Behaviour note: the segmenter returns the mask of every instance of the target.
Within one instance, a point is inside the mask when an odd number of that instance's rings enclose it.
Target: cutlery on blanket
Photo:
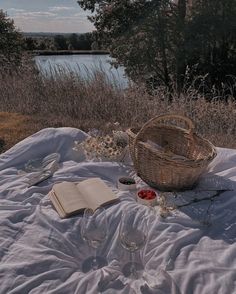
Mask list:
[[[49,170],[46,170],[42,172],[41,173],[36,175],[36,176],[31,178],[29,183],[28,188],[34,186],[35,186],[40,183],[41,183],[52,176],[53,174],[53,172]]]
[[[52,153],[43,158],[39,158],[30,160],[25,164],[25,171],[28,172],[42,171],[48,169],[52,163],[58,163],[60,159],[60,154],[58,153]]]
[[[47,157],[28,161],[26,165],[25,164],[25,169],[24,174],[25,172],[29,174],[30,174],[28,187],[35,186],[40,183],[51,177],[58,169],[59,168],[59,164],[58,163],[60,159],[60,154],[58,153],[53,153],[46,156]],[[32,175],[31,173],[36,173]]]

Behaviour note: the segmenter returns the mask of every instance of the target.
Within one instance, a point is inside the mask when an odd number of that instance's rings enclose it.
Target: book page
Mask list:
[[[111,190],[111,188],[106,185],[104,181],[99,178],[93,178],[91,179],[85,180],[77,184],[77,188],[83,196],[83,197],[86,201],[88,203],[88,207],[94,210],[97,208],[102,205],[107,204],[118,199],[118,198],[115,193]]]
[[[67,215],[71,214],[77,211],[84,209],[88,207],[88,203],[87,202],[79,192],[75,184],[73,183],[67,182],[63,182],[61,183],[55,184],[53,187],[53,191],[55,194],[61,206]]]
[[[55,208],[57,212],[61,218],[65,218],[66,216],[66,214],[57,198],[54,192],[52,191],[50,191],[48,195]]]

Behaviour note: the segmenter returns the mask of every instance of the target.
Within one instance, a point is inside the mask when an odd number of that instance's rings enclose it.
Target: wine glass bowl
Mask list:
[[[146,241],[146,236],[144,232],[137,230],[131,229],[133,230],[127,230],[123,232],[120,233],[120,238],[122,246],[126,249],[132,252],[134,252],[142,248],[144,245]]]
[[[142,264],[133,261],[133,254],[137,251],[144,247],[147,239],[147,219],[144,211],[139,207],[129,207],[124,210],[122,214],[119,233],[121,245],[122,245],[124,249],[128,250],[130,253],[130,261],[123,267],[123,271],[124,275],[134,279],[138,279],[139,275],[139,271],[143,270]]]
[[[96,270],[102,267],[107,264],[106,260],[100,256],[97,256],[97,248],[105,242],[107,238],[108,230],[106,212],[105,208],[100,207],[94,211],[90,209],[85,209],[82,220],[81,233],[83,240],[87,242],[89,246],[95,249],[95,255],[85,260],[82,267],[84,272],[87,272],[92,269]]]

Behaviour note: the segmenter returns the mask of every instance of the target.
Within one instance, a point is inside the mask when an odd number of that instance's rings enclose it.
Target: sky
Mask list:
[[[0,0],[0,7],[3,11],[7,12],[8,16],[14,19],[15,25],[17,27],[23,32],[45,32],[68,33],[81,33],[90,32],[95,29],[86,16],[89,15],[89,11],[85,11],[81,9],[76,0]]]

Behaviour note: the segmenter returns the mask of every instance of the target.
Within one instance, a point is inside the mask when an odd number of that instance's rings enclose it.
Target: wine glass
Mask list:
[[[106,209],[99,207],[94,211],[91,209],[85,209],[82,220],[81,234],[83,239],[92,247],[95,249],[95,255],[89,258],[84,264],[84,272],[91,270],[96,270],[102,267],[107,264],[105,259],[97,256],[97,248],[107,239],[108,229],[106,213]]]
[[[147,220],[145,212],[142,208],[129,206],[124,210],[122,214],[120,226],[119,233],[121,244],[124,248],[130,252],[130,261],[124,266],[123,271],[124,275],[129,277],[133,279],[139,279],[139,271],[143,269],[143,267],[140,263],[134,262],[134,253],[139,250],[145,245],[147,238]]]

